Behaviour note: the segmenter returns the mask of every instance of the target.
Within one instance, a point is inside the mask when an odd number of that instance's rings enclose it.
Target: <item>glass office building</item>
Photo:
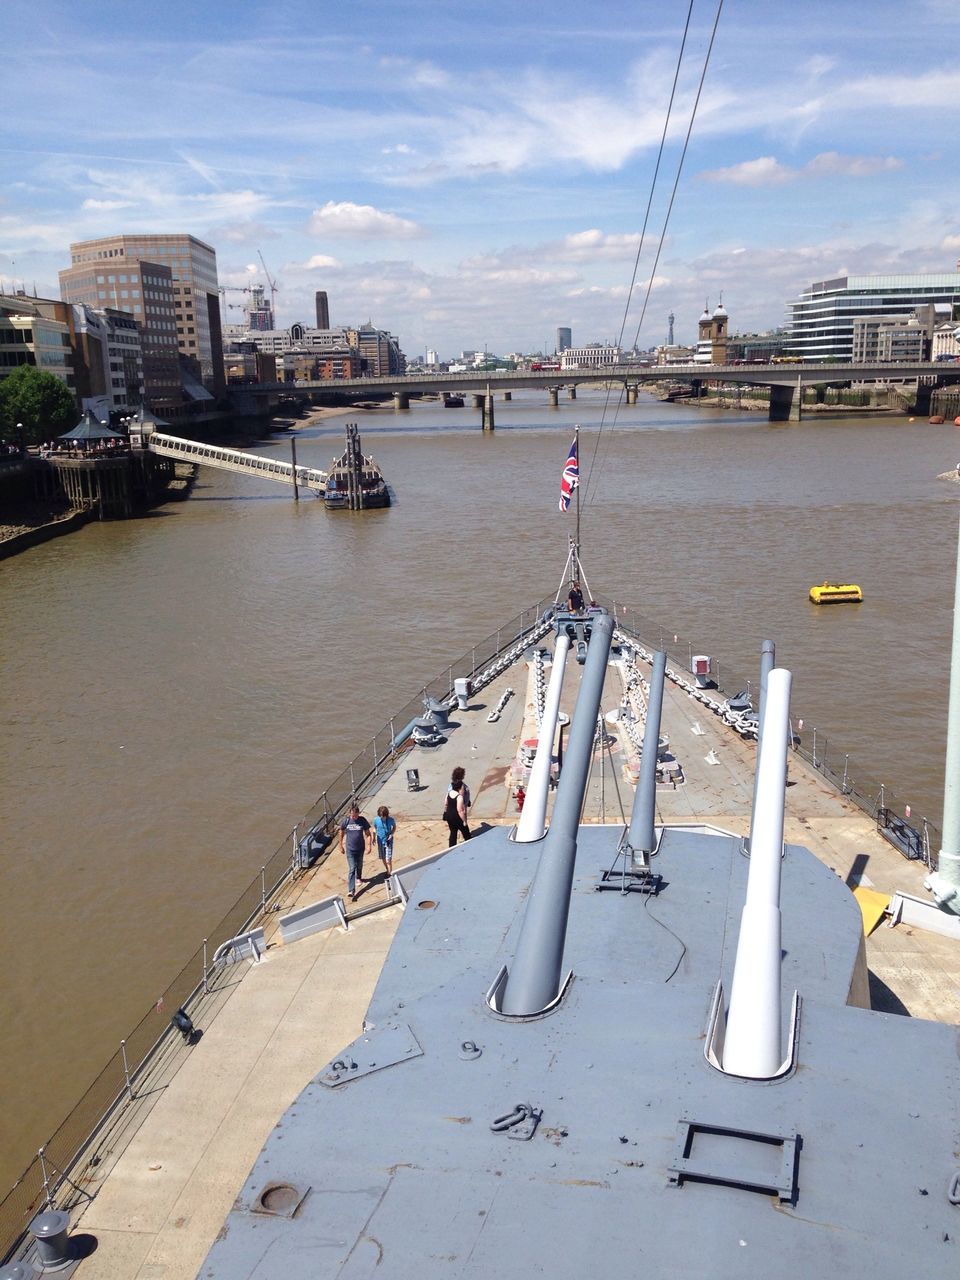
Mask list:
[[[933,274],[861,276],[841,277],[812,284],[795,300],[789,304],[788,336],[785,346],[786,353],[807,360],[851,360],[853,356],[855,321],[868,317],[901,316],[930,303],[960,308],[960,271]]]

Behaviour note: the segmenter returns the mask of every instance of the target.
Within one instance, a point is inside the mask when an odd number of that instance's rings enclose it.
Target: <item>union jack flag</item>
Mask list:
[[[573,491],[579,486],[578,441],[576,436],[570,448],[563,470],[560,487],[559,509],[566,512],[569,508]]]

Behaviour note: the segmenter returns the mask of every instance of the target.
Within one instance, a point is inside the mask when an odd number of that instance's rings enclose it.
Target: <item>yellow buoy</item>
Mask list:
[[[837,602],[862,602],[863,596],[860,586],[856,584],[836,584],[825,581],[821,584],[811,587],[809,593],[809,600],[818,605]]]

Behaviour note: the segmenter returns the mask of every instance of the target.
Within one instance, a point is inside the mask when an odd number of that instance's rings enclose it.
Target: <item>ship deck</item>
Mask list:
[[[286,1109],[322,1066],[359,1033],[370,997],[402,913],[383,874],[375,874],[348,910],[349,928],[331,928],[285,946],[276,919],[267,931],[267,949],[259,963],[240,963],[204,1016],[201,1039],[191,1048],[178,1046],[154,1079],[143,1084],[125,1131],[82,1182],[92,1199],[76,1207],[74,1231],[94,1234],[99,1246],[78,1268],[83,1280],[125,1277],[161,1280],[195,1276],[263,1145]],[[440,816],[451,770],[462,764],[472,792],[472,829],[515,824],[518,750],[537,734],[533,672],[522,659],[474,697],[466,711],[451,711],[451,730],[440,747],[407,747],[362,806],[369,819],[385,803],[397,820],[395,870],[444,849],[448,831]],[[682,781],[658,786],[657,820],[665,824],[705,824],[738,834],[748,832],[756,749],[683,690],[667,682],[661,727],[682,770]],[[897,889],[924,898],[922,865],[908,861],[878,834],[874,822],[796,754],[790,758],[784,840],[807,847],[842,879],[891,896]],[[866,941],[873,1008],[951,1023],[960,1023],[960,951],[954,941],[918,930],[881,924]],[[584,811],[584,822],[615,824],[630,818],[632,747],[620,724],[609,724],[609,744],[595,755]],[[323,863],[290,884],[279,915],[346,890],[344,860],[335,845]],[[625,697],[625,670],[612,661],[607,670],[602,708],[619,708]],[[572,713],[578,683],[571,659],[561,711]],[[495,722],[487,718],[509,686],[514,691]],[[420,789],[407,790],[407,769],[419,771]]]

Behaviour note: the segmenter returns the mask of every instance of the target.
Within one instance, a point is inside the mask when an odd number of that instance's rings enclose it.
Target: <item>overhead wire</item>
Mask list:
[[[636,349],[651,294],[656,271],[661,255],[705,81],[724,1],[718,0],[715,16],[683,144],[671,193],[659,238],[653,264],[649,272],[646,291],[632,346]],[[619,336],[618,344],[622,350],[623,338],[636,284],[649,216],[658,178],[693,10],[693,0],[690,0],[662,135],[649,195]],[[609,432],[602,457],[599,452],[612,392],[608,388],[601,414],[600,426],[595,438],[583,494],[583,505],[589,505],[595,495],[593,480],[595,469],[598,481],[609,444]],[[622,387],[618,393],[611,431],[615,425],[623,395]]]

